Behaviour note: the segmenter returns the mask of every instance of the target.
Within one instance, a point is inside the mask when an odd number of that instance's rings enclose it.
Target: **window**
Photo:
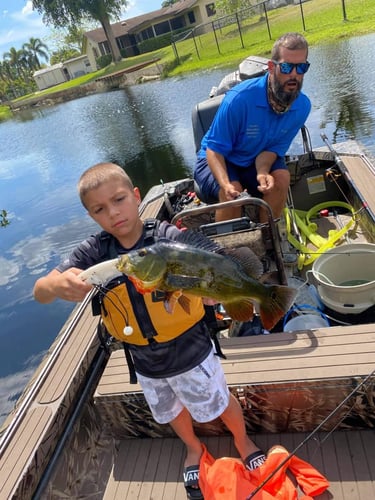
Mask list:
[[[151,26],[146,29],[141,31],[141,40],[146,40],[150,38],[154,38],[154,33]]]
[[[207,16],[210,17],[215,15],[216,13],[215,4],[213,3],[209,3],[211,4],[206,4],[206,8]]]
[[[105,42],[100,42],[99,45],[100,52],[102,56],[104,55],[111,54],[111,52],[109,46],[108,41],[103,41]]]
[[[195,15],[193,11],[189,11],[191,12],[188,12],[187,17],[188,15],[189,22],[190,24],[194,24],[196,21]]]
[[[186,25],[185,21],[184,16],[181,16],[170,20],[170,25],[171,23],[172,30],[177,30],[185,27]]]
[[[157,36],[167,33],[171,31],[169,22],[167,21],[165,21],[154,25],[154,29]]]

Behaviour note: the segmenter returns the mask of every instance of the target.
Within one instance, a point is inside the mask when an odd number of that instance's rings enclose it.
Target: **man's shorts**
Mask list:
[[[220,188],[209,167],[206,158],[197,158],[194,171],[194,178],[199,188],[199,195],[202,200],[207,203],[216,203],[218,200],[218,194]],[[227,170],[230,181],[239,181],[245,191],[245,188],[249,194],[255,197],[261,197],[261,193],[258,191],[257,172],[254,164],[252,164],[247,167],[240,167],[228,161],[226,161]],[[286,169],[287,167],[284,158],[278,157],[271,168],[270,172],[280,169]]]
[[[172,377],[155,379],[143,376],[137,373],[138,380],[143,390],[147,402],[156,421],[161,424],[169,423],[176,418],[185,406],[196,422],[209,422],[220,416],[229,405],[229,392],[222,367],[219,359],[212,350],[205,360],[196,367],[184,373]]]

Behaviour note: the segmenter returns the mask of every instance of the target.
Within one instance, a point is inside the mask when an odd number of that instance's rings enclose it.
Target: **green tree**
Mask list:
[[[75,49],[65,46],[53,52],[51,56],[50,61],[51,65],[52,65],[63,62],[81,55],[81,53]]]
[[[115,18],[119,19],[122,7],[127,7],[129,0],[32,0],[33,8],[43,15],[43,20],[48,24],[52,24],[57,28],[67,26],[79,26],[81,22],[87,19],[92,19],[100,23],[105,33],[112,55],[113,61],[120,61],[122,57],[111,26],[110,19]]]
[[[180,0],[165,0],[166,1],[163,1],[161,6],[163,7],[161,8],[165,8],[170,6],[174,4]]]
[[[31,54],[32,56],[33,65],[35,69],[41,69],[41,64],[39,58],[44,58],[48,62],[49,57],[48,52],[48,48],[40,39],[31,37],[28,42],[23,44],[23,49]]]
[[[8,215],[6,210],[2,209],[1,211],[0,209],[0,227],[4,227],[10,224],[10,222],[8,218],[7,217]]]
[[[216,0],[215,3],[215,7],[220,13],[220,15],[227,14],[231,14],[239,10],[249,7],[251,7],[251,1],[249,0]]]

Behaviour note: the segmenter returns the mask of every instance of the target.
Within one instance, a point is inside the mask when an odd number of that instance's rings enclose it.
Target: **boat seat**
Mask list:
[[[217,111],[223,99],[225,94],[220,95],[212,97],[199,103],[193,108],[192,115],[192,121],[194,140],[196,152],[200,149],[201,141],[204,135],[210,126]]]

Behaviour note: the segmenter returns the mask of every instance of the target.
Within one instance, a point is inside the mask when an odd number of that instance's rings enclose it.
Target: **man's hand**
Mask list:
[[[236,199],[239,195],[240,197],[241,192],[236,189],[231,183],[229,183],[222,186],[222,190],[226,199],[229,201]]]
[[[274,178],[272,175],[268,174],[258,174],[257,176],[257,180],[259,184],[258,189],[262,194],[269,192],[274,188]]]

